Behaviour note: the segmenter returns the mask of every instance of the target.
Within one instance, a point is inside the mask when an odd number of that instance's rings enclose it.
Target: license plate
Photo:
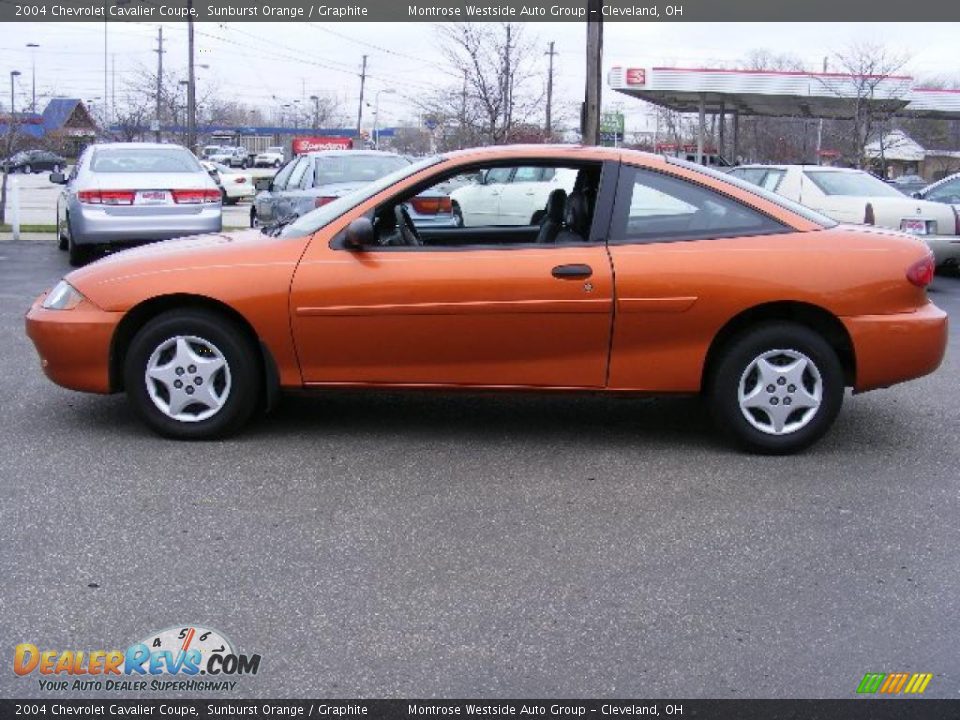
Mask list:
[[[170,195],[168,191],[162,190],[144,190],[137,193],[137,204],[144,205],[160,205],[170,203]]]
[[[901,222],[901,230],[910,233],[920,235],[927,235],[927,221],[920,219],[910,219],[903,219]]]

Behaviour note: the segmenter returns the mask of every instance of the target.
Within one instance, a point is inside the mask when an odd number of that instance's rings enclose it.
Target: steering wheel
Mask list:
[[[415,226],[409,213],[406,207],[402,202],[395,206],[394,211],[397,229],[403,239],[403,244],[413,246],[422,246],[423,242],[421,237]]]

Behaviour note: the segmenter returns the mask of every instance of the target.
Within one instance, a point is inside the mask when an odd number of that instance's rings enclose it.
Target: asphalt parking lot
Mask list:
[[[737,453],[720,442],[695,399],[623,400],[589,397],[340,393],[288,400],[235,440],[187,444],[158,439],[137,423],[124,398],[87,396],[58,388],[45,379],[22,324],[30,300],[68,270],[66,257],[50,243],[0,243],[0,445],[2,452],[0,635],[7,664],[20,641],[58,649],[122,649],[156,630],[191,622],[220,629],[244,652],[263,655],[259,675],[241,678],[233,695],[244,697],[851,697],[865,672],[933,672],[927,697],[956,697],[959,691],[957,614],[960,609],[960,342],[955,331],[943,367],[923,380],[848,399],[832,434],[797,458],[759,458]],[[960,317],[960,277],[937,277],[930,296],[955,319]],[[0,675],[0,697],[44,696],[34,679],[17,678],[7,667]]]

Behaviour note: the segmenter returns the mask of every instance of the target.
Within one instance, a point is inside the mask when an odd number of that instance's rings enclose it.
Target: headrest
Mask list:
[[[552,191],[548,197],[546,208],[546,217],[550,220],[558,224],[562,223],[564,219],[564,215],[567,198],[567,194],[564,189],[559,188]]]

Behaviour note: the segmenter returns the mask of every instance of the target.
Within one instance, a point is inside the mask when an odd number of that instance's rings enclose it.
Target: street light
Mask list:
[[[32,74],[32,93],[31,112],[36,113],[36,64],[35,59],[36,48],[40,47],[39,43],[26,43],[26,47],[30,49],[31,54]]]
[[[375,95],[374,114],[374,145],[376,150],[379,150],[379,98],[381,94],[396,94],[396,90],[391,88],[386,89],[381,89],[377,91]]]

